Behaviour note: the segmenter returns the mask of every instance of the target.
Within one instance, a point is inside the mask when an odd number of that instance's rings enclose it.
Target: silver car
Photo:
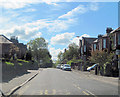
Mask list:
[[[71,71],[71,66],[68,64],[64,64],[63,66],[63,70],[67,70]]]

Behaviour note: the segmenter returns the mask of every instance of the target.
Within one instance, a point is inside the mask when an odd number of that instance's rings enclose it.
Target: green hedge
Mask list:
[[[14,63],[9,62],[5,62],[6,64],[10,66],[14,66]]]

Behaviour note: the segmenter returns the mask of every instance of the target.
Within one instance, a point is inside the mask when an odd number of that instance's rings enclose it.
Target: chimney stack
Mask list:
[[[104,35],[99,34],[98,37],[98,39],[102,37]]]
[[[109,26],[106,30],[107,35],[108,34],[112,31],[114,30],[110,27]]]

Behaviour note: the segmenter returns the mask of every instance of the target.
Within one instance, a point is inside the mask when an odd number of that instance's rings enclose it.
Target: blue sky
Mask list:
[[[40,2],[40,0],[33,0],[35,1],[30,0],[26,0],[26,2],[21,0],[21,2],[17,0],[13,1],[15,2],[10,1],[8,2],[0,2],[0,8],[1,12],[0,17],[0,34],[6,35],[9,39],[12,35],[18,36],[19,41],[24,43],[25,44],[31,40],[32,39],[34,39],[38,37],[44,37],[47,41],[49,45],[48,46],[49,49],[52,56],[54,56],[51,58],[55,60],[57,59],[57,55],[59,52],[64,50],[70,43],[75,42],[77,45],[79,42],[78,38],[76,38],[76,36],[80,36],[80,40],[82,36],[87,37],[97,37],[99,33],[100,34],[105,34],[106,32],[105,31],[107,27],[111,27],[115,30],[118,26],[118,2],[58,2],[50,2],[53,0],[48,0]]]

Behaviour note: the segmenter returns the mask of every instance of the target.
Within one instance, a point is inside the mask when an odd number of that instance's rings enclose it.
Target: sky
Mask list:
[[[98,0],[100,2],[94,1],[96,2],[87,2],[91,0],[84,0],[84,3],[80,0],[74,0],[74,2],[71,0],[25,0],[5,0],[1,0],[0,3],[0,34],[2,34],[9,38],[11,37],[9,36],[17,36],[19,41],[20,42],[26,44],[31,40],[36,38],[41,37],[45,38],[48,43],[48,48],[52,57],[53,60],[56,60],[57,58],[58,53],[68,47],[69,44],[75,42],[78,46],[79,44],[79,39],[82,39],[82,37],[93,37],[97,38],[98,34],[103,34],[103,36],[106,32],[106,28],[108,27],[112,27],[113,29],[117,29],[118,27],[118,0],[108,0],[105,2]],[[77,36],[81,36],[79,38],[75,37]]]

